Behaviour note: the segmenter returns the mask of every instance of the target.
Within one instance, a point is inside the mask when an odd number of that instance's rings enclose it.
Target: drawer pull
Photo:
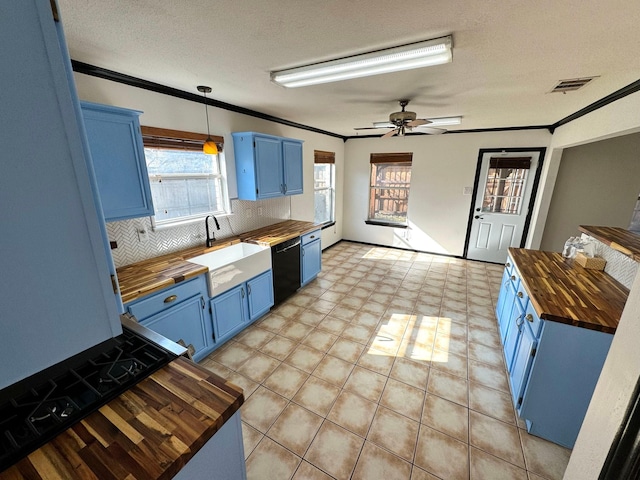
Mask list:
[[[309,239],[314,239],[315,237],[315,235],[313,235],[309,237],[311,238]]]
[[[523,298],[523,294],[520,290],[517,294],[517,295],[519,298]]]
[[[511,278],[512,281],[515,281],[516,280],[516,276],[514,275],[512,275]]]
[[[170,295],[164,299],[164,303],[169,303],[173,302],[178,299],[177,295]]]
[[[525,318],[530,322],[533,323],[534,320],[532,314],[527,314]]]
[[[506,267],[510,267],[511,265],[508,261],[506,264]]]

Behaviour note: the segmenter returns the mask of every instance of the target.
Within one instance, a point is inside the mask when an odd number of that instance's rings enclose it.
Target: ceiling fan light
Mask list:
[[[343,58],[295,68],[271,72],[271,80],[275,83],[291,88],[325,83],[399,71],[447,63],[452,61],[452,44],[451,35],[440,38]]]

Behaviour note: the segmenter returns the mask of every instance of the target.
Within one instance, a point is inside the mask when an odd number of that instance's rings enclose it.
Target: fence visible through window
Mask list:
[[[519,215],[522,209],[522,201],[525,191],[530,164],[530,158],[523,159],[509,158],[500,159],[492,158],[490,166],[488,170],[482,207],[483,212],[497,213]]]
[[[411,176],[411,163],[374,163],[371,168],[370,205],[369,219],[387,222],[405,224],[407,220],[408,205]]]

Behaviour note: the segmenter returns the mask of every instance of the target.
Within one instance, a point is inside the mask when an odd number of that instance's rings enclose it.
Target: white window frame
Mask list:
[[[335,205],[336,201],[335,178],[335,163],[314,163],[314,184],[315,182],[315,167],[318,166],[330,165],[329,171],[330,179],[328,187],[314,187],[314,221],[317,221],[315,217],[315,197],[317,193],[325,191],[329,191],[331,195],[330,197],[331,199],[330,214],[329,219],[323,222],[323,224],[329,224],[335,222]]]

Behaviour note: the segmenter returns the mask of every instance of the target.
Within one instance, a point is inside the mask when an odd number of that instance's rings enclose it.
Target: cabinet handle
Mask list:
[[[519,298],[523,298],[523,294],[520,290],[517,294],[517,295]]]
[[[205,301],[203,297],[201,296],[200,298],[202,309],[205,309]]]
[[[287,186],[288,185],[284,184],[284,191],[285,195],[287,191]]]
[[[534,320],[532,314],[527,314],[525,318],[530,322],[533,323]]]
[[[283,194],[285,193],[283,184],[280,185],[280,190]]]
[[[251,295],[251,287],[248,283],[247,285],[247,294],[250,295]]]
[[[522,325],[524,321],[522,317],[522,315],[519,315],[516,321],[516,325],[518,328]]]
[[[244,298],[245,298],[245,293],[244,288],[241,288],[241,297]]]
[[[164,303],[169,303],[173,302],[178,299],[177,295],[170,295],[164,299]]]

